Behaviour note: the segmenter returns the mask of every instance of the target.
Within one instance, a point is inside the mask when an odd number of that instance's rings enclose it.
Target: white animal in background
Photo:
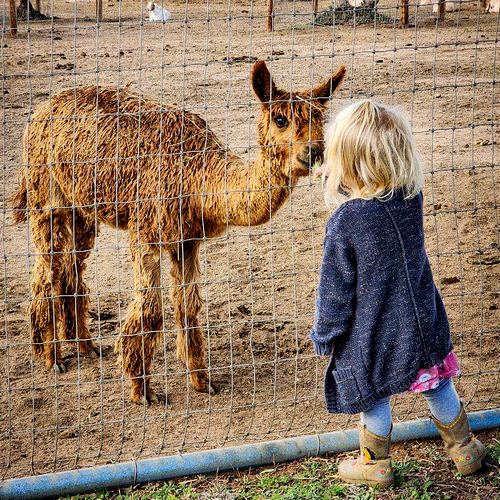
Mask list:
[[[450,1],[446,1],[445,4],[445,11],[448,12],[453,12],[458,8],[455,4],[459,2]],[[434,1],[433,10],[434,14],[439,12],[439,3],[438,1]]]
[[[171,13],[166,9],[156,4],[151,0],[147,5],[147,9],[149,12],[149,22],[168,21],[171,17]]]
[[[493,12],[491,13],[498,12],[500,0],[480,0],[481,4],[481,11],[484,13]],[[458,9],[461,2],[457,1],[447,0],[445,3],[445,12],[452,12]],[[420,6],[433,5],[433,12],[438,14],[439,8],[439,0],[420,0]]]
[[[438,13],[439,7],[439,1],[437,0],[420,0],[420,6],[433,6],[433,11],[434,13]],[[445,1],[445,8],[446,12],[452,12],[456,10],[456,8],[455,4],[460,2],[449,1]]]
[[[362,7],[372,7],[376,4],[375,3],[376,0],[346,0],[348,1],[350,6],[353,7],[357,8]],[[336,4],[343,3],[338,1],[337,1]]]
[[[376,4],[376,0],[348,0],[349,5],[354,8],[365,7],[372,7]],[[336,2],[339,3],[341,2]]]
[[[365,7],[365,8],[374,7],[375,4],[377,0],[333,0],[333,5],[335,9],[342,9],[346,7],[345,3],[348,3],[352,8],[356,8]]]

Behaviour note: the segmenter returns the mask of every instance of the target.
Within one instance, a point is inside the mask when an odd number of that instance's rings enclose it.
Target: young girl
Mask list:
[[[331,413],[362,413],[359,428],[361,455],[355,460],[346,460],[339,465],[339,475],[345,481],[387,488],[394,481],[389,451],[392,422],[390,395],[406,391],[421,392],[429,406],[435,424],[445,443],[447,451],[461,474],[472,473],[481,467],[485,452],[484,446],[472,436],[466,414],[455,390],[451,377],[459,373],[458,362],[453,350],[447,317],[441,298],[435,286],[424,244],[422,196],[423,177],[422,164],[408,122],[400,113],[370,100],[363,100],[343,109],[329,125],[326,138],[325,162],[318,172],[323,175],[326,203],[336,209],[327,223],[314,326],[311,335],[316,354],[332,356],[325,375],[325,391],[327,410]]]

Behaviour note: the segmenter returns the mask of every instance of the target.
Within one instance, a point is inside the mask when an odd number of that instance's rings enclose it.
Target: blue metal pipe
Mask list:
[[[129,486],[134,484],[169,479],[181,476],[247,468],[294,460],[300,458],[347,451],[355,449],[359,446],[357,430],[347,430],[239,446],[136,461],[56,473],[7,480],[0,483],[0,499],[37,499]],[[438,433],[433,423],[429,420],[415,420],[394,425],[393,434],[393,441],[403,441],[414,439],[438,437]],[[473,432],[500,426],[500,409],[477,412],[468,415]]]

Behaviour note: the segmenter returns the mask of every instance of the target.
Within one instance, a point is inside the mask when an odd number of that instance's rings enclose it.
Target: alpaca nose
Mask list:
[[[309,154],[311,167],[318,161],[322,162],[323,158],[323,146],[320,144],[311,144],[309,148]]]

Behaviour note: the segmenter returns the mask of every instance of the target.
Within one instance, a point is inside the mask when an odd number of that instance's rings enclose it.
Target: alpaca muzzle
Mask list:
[[[298,161],[310,170],[314,167],[316,163],[322,163],[323,159],[323,155],[324,149],[322,145],[318,144],[313,144],[308,146],[307,150],[304,152],[303,156],[298,156]]]

